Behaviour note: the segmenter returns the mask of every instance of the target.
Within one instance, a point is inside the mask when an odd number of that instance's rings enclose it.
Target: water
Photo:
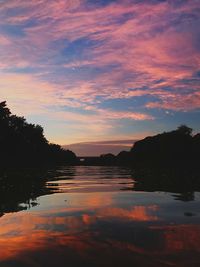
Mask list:
[[[5,195],[1,194],[0,241],[0,267],[34,267],[43,266],[62,267],[66,266],[73,267],[80,266],[84,267],[115,266],[149,266],[163,267],[168,266],[200,266],[200,192],[186,192],[182,194],[166,192],[156,192],[134,191],[136,187],[131,170],[125,168],[109,167],[63,167],[56,171],[49,171],[44,183],[34,184],[26,182],[26,186],[16,182],[18,189],[13,189],[16,185],[10,188]],[[30,188],[29,195],[22,193]]]

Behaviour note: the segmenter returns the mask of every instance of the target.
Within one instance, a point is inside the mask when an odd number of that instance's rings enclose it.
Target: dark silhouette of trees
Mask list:
[[[116,159],[114,155],[110,153],[106,154],[102,154],[99,159],[101,165],[115,165],[116,163],[116,161],[115,163]]]
[[[121,151],[116,157],[116,161],[118,165],[129,165],[131,162],[131,155],[130,151]]]
[[[43,128],[39,125],[32,124],[27,122],[25,118],[14,115],[13,116],[7,106],[5,101],[0,103],[0,167],[21,166],[29,166],[55,164],[75,164],[77,159],[75,154],[71,151],[62,149],[59,145],[50,144],[46,138],[45,139]]]
[[[200,175],[199,171],[200,161],[200,133],[193,136],[192,133],[192,129],[185,125],[181,125],[175,130],[170,132],[166,132],[153,136],[147,137],[142,140],[136,142],[132,147],[130,152],[120,152],[117,156],[117,164],[132,166],[133,172],[133,176],[136,182],[134,186],[134,190],[157,191],[166,191],[187,193],[188,191],[192,192],[200,189]],[[187,196],[187,194],[183,194],[183,196]]]
[[[193,131],[193,129],[185,125],[180,125],[175,132],[185,135],[191,136]]]
[[[0,167],[19,166],[25,166],[69,164],[80,164],[75,154],[71,151],[62,149],[59,145],[49,143],[44,134],[43,128],[39,125],[28,123],[24,117],[20,117],[12,114],[4,101],[0,103]],[[177,129],[169,132],[164,132],[154,136],[147,137],[135,143],[129,152],[123,151],[116,156],[110,153],[94,158],[89,158],[82,163],[82,165],[127,165],[134,168],[137,166],[157,166],[161,167],[184,166],[198,166],[200,162],[200,133],[193,136],[191,128],[185,125],[180,125]]]
[[[192,133],[193,129],[185,125],[180,125],[177,129],[169,132],[164,132],[160,134],[153,136],[149,136],[143,139],[136,142],[133,146],[130,151],[122,151],[116,156],[110,153],[102,155],[99,157],[91,158],[81,163],[83,165],[112,165],[127,166],[135,168],[144,166],[145,167],[158,167],[160,168],[165,167],[176,168],[181,166],[185,168],[190,167],[195,167],[199,166],[200,162],[200,133],[193,136]]]
[[[197,138],[192,136],[192,129],[184,125],[182,125],[175,130],[170,132],[166,132],[154,136],[148,137],[135,143],[131,150],[132,164],[141,165],[156,166],[170,166],[184,164],[188,165],[196,161],[196,157],[198,153],[199,149],[196,148],[199,139],[197,134]]]
[[[193,154],[193,160],[195,163],[195,165],[200,165],[200,133],[196,134],[193,138],[192,150]]]

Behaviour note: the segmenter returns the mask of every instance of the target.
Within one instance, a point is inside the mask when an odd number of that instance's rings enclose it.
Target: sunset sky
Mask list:
[[[62,145],[84,142],[98,142],[98,144],[107,144],[111,141],[116,141],[125,145],[131,140],[136,140],[145,136],[164,131],[171,130],[184,123],[200,132],[200,0],[192,0],[97,0],[0,0],[0,100],[5,100],[13,113],[25,116],[29,122],[40,124],[44,127],[47,139]]]

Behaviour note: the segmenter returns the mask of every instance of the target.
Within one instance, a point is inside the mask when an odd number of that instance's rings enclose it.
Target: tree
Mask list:
[[[5,120],[9,117],[11,113],[9,109],[8,109],[6,105],[6,101],[2,101],[4,102],[0,102],[0,121]]]
[[[185,125],[180,125],[177,129],[176,131],[181,134],[187,135],[191,135],[193,130],[193,129]]]
[[[24,117],[20,117],[15,115],[12,115],[10,111],[7,107],[5,101],[0,103],[0,167],[9,166],[19,166],[51,164],[72,164],[76,162],[76,156],[73,152],[64,150],[58,145],[50,144],[44,135],[44,131],[42,126],[28,123]]]
[[[136,142],[131,150],[132,162],[134,164],[161,166],[161,165],[170,166],[176,166],[180,164],[187,164],[192,163],[194,156],[194,149],[192,133],[192,129],[185,125],[181,125],[175,130],[170,132],[166,132],[153,136],[147,137],[142,140]]]

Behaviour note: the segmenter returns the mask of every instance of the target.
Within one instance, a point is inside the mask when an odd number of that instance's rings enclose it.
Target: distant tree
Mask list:
[[[126,165],[130,164],[131,155],[129,151],[121,151],[117,156],[117,163],[121,165]]]
[[[113,154],[109,153],[107,154],[102,154],[100,157],[100,163],[103,165],[112,165],[116,164],[116,158]]]

